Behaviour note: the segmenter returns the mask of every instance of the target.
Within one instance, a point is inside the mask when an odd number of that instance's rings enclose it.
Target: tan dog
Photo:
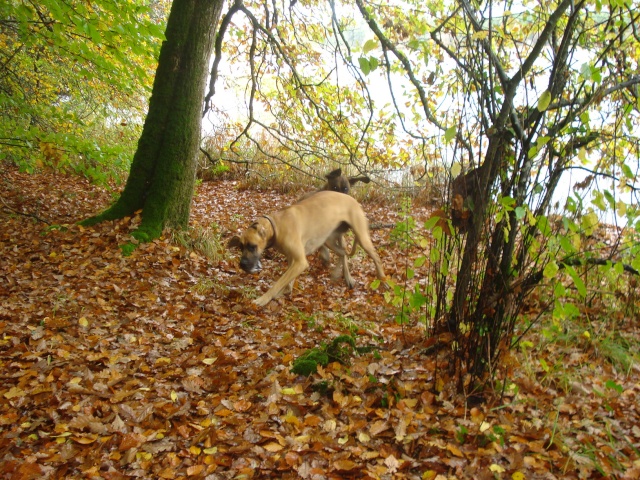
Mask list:
[[[346,284],[351,289],[354,285],[354,281],[350,274],[348,264],[348,255],[353,255],[358,243],[374,261],[378,279],[385,280],[384,269],[370,239],[367,220],[359,203],[350,196],[330,191],[323,191],[315,194],[271,215],[258,218],[241,236],[234,236],[228,243],[228,247],[239,247],[242,251],[240,267],[249,274],[261,270],[260,258],[265,250],[271,247],[275,248],[286,256],[289,267],[279,280],[264,294],[253,302],[262,307],[286,290],[291,293],[295,280],[309,265],[305,257],[324,245],[336,253],[342,260],[336,270],[342,269]],[[353,230],[355,237],[354,247],[348,254],[342,246],[342,236],[349,228]]]

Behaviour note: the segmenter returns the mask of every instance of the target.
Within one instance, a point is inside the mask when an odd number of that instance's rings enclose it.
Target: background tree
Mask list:
[[[169,17],[165,34],[166,38],[162,46],[148,112],[125,188],[117,201],[108,210],[97,216],[87,220],[86,224],[125,217],[142,208],[142,222],[134,235],[143,240],[159,237],[165,226],[183,228],[187,227],[195,180],[196,156],[200,143],[201,117],[208,62],[223,2],[219,0],[207,2],[198,2],[194,0],[174,0]]]
[[[450,303],[435,315],[444,314],[455,335],[460,387],[470,388],[495,367],[501,350],[509,346],[518,314],[532,287],[546,274],[555,281],[548,265],[558,265],[568,270],[581,296],[586,294],[583,283],[572,266],[580,255],[575,240],[582,232],[592,232],[598,220],[592,209],[574,210],[575,216],[566,222],[570,232],[560,248],[552,246],[547,218],[560,177],[568,169],[585,164],[588,156],[592,161],[594,174],[614,175],[618,184],[607,192],[615,210],[621,195],[634,191],[635,176],[630,165],[637,169],[639,154],[635,134],[638,117],[638,92],[637,59],[615,53],[636,48],[638,39],[633,26],[639,18],[629,3],[591,10],[587,3],[566,0],[512,14],[508,9],[511,5],[456,3],[445,14],[437,13],[427,29],[428,37],[413,43],[428,64],[430,56],[443,56],[450,61],[448,94],[450,106],[441,123],[450,127],[444,131],[444,141],[453,140],[454,159],[472,174],[459,178],[467,183],[463,197],[469,219],[460,258],[451,251],[448,260],[456,260],[455,289]],[[386,20],[357,0],[358,7],[380,41],[386,58],[393,56],[397,65],[415,79],[414,67],[378,25]],[[422,106],[426,117],[439,115],[423,91],[423,84],[412,80],[418,105]],[[632,209],[627,209],[627,222],[636,223],[635,201]]]

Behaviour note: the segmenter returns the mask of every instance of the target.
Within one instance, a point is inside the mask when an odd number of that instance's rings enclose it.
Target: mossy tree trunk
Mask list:
[[[142,223],[134,235],[141,240],[148,240],[160,236],[165,227],[185,228],[188,223],[195,181],[196,160],[200,142],[203,99],[213,43],[224,0],[173,0],[165,34],[166,38],[162,46],[148,112],[126,185],[118,200],[106,211],[84,221],[84,224],[94,224],[102,221],[122,218],[142,209]]]

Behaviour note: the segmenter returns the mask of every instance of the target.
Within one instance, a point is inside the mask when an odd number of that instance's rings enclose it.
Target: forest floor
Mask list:
[[[485,404],[468,409],[451,385],[438,384],[435,373],[446,369],[447,351],[425,356],[427,340],[423,324],[397,326],[394,309],[369,285],[374,278],[373,262],[361,253],[350,261],[357,286],[349,291],[342,282],[331,282],[328,269],[314,256],[309,270],[302,274],[291,297],[278,299],[261,309],[250,303],[284,271],[284,258],[270,254],[260,274],[246,275],[237,267],[237,254],[221,252],[217,263],[166,238],[138,246],[127,257],[121,253],[139,219],[132,218],[84,229],[74,223],[107,207],[113,194],[78,177],[49,173],[26,175],[3,163],[0,190],[0,479],[248,478],[353,478],[408,479],[489,478],[640,478],[640,374],[636,352],[626,370],[601,351],[612,330],[637,346],[640,336],[637,314],[613,314],[604,304],[588,312],[591,331],[600,335],[546,338],[538,328],[527,334],[524,347],[504,358],[510,370],[509,388],[490,396]],[[240,190],[235,182],[204,182],[197,187],[191,223],[215,232],[223,243],[258,216],[288,205],[297,197],[269,191]],[[331,363],[308,378],[291,373],[292,362],[310,348],[321,346],[343,334],[353,334],[359,346],[375,347],[368,353],[352,356],[348,364]],[[400,279],[408,260],[390,239],[390,229],[374,229],[371,235],[389,276]],[[364,208],[373,223],[394,223],[400,218],[397,209],[365,203]]]

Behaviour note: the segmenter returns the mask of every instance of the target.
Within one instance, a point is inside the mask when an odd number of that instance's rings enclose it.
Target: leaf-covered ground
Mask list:
[[[506,359],[514,386],[484,405],[467,410],[449,386],[436,383],[434,372],[446,370],[447,355],[425,356],[426,339],[420,326],[399,327],[381,293],[366,287],[374,279],[373,263],[360,254],[350,262],[357,285],[352,291],[330,280],[329,272],[315,257],[290,298],[280,299],[260,310],[250,302],[284,271],[283,259],[275,254],[263,262],[264,270],[260,275],[245,275],[237,268],[234,257],[227,255],[216,263],[165,238],[139,247],[126,257],[121,254],[137,218],[82,229],[73,223],[108,205],[111,195],[79,178],[49,174],[27,175],[3,164],[0,191],[0,474],[5,479],[240,478],[414,478],[637,478],[640,474],[640,376],[634,364],[622,375],[587,341],[574,344],[549,343],[544,349],[527,349]],[[223,239],[247,225],[255,216],[285,206],[296,198],[271,192],[241,191],[234,182],[200,184],[193,209],[193,224],[219,231]],[[308,378],[291,373],[292,362],[307,350],[354,331],[358,346],[375,347],[368,353],[351,357],[348,365],[333,363]],[[407,260],[391,243],[388,228],[371,232],[388,274],[399,279]],[[364,208],[374,224],[397,221],[397,213],[368,203]],[[628,336],[639,338],[637,318],[621,318]],[[551,376],[554,364],[565,371]],[[541,339],[532,332],[530,341],[536,345]]]

